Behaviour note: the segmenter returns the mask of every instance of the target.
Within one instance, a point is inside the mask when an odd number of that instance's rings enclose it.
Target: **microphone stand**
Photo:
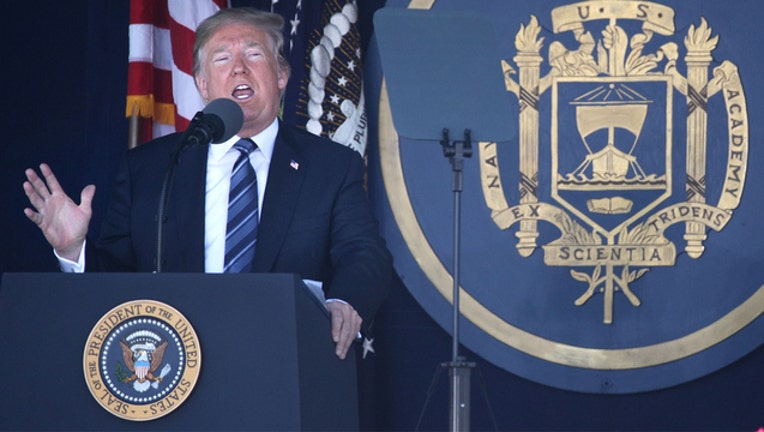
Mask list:
[[[195,124],[200,123],[205,114],[198,112],[191,121],[190,125],[182,134],[171,156],[169,164],[165,174],[159,198],[157,212],[155,221],[157,225],[156,229],[157,233],[156,240],[156,254],[155,269],[154,273],[161,273],[164,248],[164,238],[163,229],[167,219],[166,215],[171,187],[174,177],[175,169],[179,162],[182,151],[186,148],[199,143],[199,139],[196,135],[191,133]]]
[[[440,143],[443,149],[444,156],[448,158],[452,166],[453,176],[454,208],[453,249],[453,295],[452,358],[450,362],[442,363],[441,366],[449,370],[451,403],[450,404],[450,431],[470,431],[470,381],[471,369],[475,367],[475,363],[466,361],[465,357],[459,356],[459,328],[460,306],[459,300],[460,282],[461,193],[463,188],[463,171],[464,159],[472,156],[470,129],[464,130],[464,141],[450,141],[449,136],[449,130],[444,128],[442,132],[442,139]]]
[[[203,110],[196,113],[185,130],[180,137],[176,146],[170,158],[170,162],[165,175],[160,193],[156,221],[157,227],[156,250],[155,273],[162,273],[164,240],[163,227],[165,222],[169,196],[176,166],[179,164],[180,155],[186,148],[213,143],[219,143],[227,140],[235,135],[241,128],[243,123],[243,114],[237,103],[229,99],[222,98],[211,101]]]

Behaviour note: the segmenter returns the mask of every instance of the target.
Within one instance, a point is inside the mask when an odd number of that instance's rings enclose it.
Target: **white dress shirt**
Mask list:
[[[232,169],[241,152],[232,147],[241,137],[235,136],[222,143],[209,145],[205,194],[205,231],[204,235],[205,255],[205,273],[222,273],[224,268],[225,243],[229,188]],[[258,201],[259,215],[261,215],[269,169],[279,128],[277,119],[260,133],[251,138],[258,148],[250,154],[250,162],[254,167],[258,184]],[[63,258],[56,254],[62,271],[80,273],[85,271],[84,243],[78,261],[74,262]],[[326,302],[320,281],[304,280],[310,291],[322,301]]]
[[[232,169],[241,152],[232,147],[241,137],[235,136],[222,144],[210,145],[207,162],[207,171],[205,197],[205,273],[222,273],[224,268],[224,262],[226,227],[229,189]],[[257,144],[257,149],[250,154],[250,162],[253,166],[257,177],[259,215],[262,215],[262,204],[268,176],[269,167],[278,131],[278,121],[274,121],[270,126],[255,136],[250,138]]]

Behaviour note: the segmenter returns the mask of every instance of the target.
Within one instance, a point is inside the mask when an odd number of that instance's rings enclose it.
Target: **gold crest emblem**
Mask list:
[[[549,74],[541,75],[543,37],[539,37],[541,29],[535,17],[521,27],[515,39],[517,69],[502,60],[507,90],[515,94],[519,100],[520,174],[520,203],[511,207],[506,200],[501,180],[495,143],[480,143],[480,155],[484,197],[496,225],[503,230],[518,222],[516,249],[525,258],[537,250],[538,220],[550,222],[560,230],[560,238],[543,245],[545,265],[570,267],[571,278],[587,285],[574,304],[580,307],[598,293],[603,295],[603,323],[612,324],[614,295],[621,292],[635,308],[642,303],[631,285],[653,267],[675,265],[676,245],[663,234],[668,227],[684,223],[684,250],[692,259],[702,256],[707,228],[722,231],[740,202],[745,179],[748,150],[748,126],[745,95],[736,66],[727,60],[711,71],[712,79],[707,78],[717,40],[705,19],[688,30],[685,39],[686,54],[682,57],[676,42],[665,42],[654,52],[646,52],[657,37],[674,35],[673,9],[656,3],[639,1],[589,1],[555,8],[551,15],[555,34],[571,32],[578,46],[568,47],[556,40],[549,45]],[[659,207],[671,197],[674,157],[674,90],[686,98],[686,139],[685,144],[686,200]],[[551,195],[556,204],[539,202],[539,133],[540,95],[551,90]],[[727,171],[719,197],[708,196],[706,185],[707,146],[727,145]],[[708,100],[716,96],[724,98],[727,111],[728,143],[708,143],[709,121]],[[600,37],[587,30],[587,23],[606,21]],[[640,27],[630,36],[626,28],[634,28],[634,22]],[[680,62],[686,69],[686,77],[679,72]],[[589,273],[574,268],[591,268]]]
[[[480,141],[476,154],[480,172],[476,185],[490,213],[474,207],[468,209],[472,221],[488,220],[492,223],[470,225],[466,241],[476,270],[465,273],[460,291],[460,313],[476,331],[464,342],[477,352],[512,371],[545,383],[590,391],[612,391],[612,385],[597,385],[600,370],[619,381],[621,393],[673,383],[685,361],[700,362],[733,344],[732,335],[752,331],[764,304],[764,288],[735,291],[733,304],[709,307],[710,320],[692,313],[690,306],[712,296],[693,298],[681,305],[657,301],[663,296],[677,302],[700,286],[722,296],[725,288],[717,285],[720,275],[696,281],[693,271],[718,268],[686,262],[720,254],[718,245],[736,210],[744,219],[751,216],[739,210],[749,164],[749,128],[745,91],[735,63],[713,59],[719,38],[703,16],[688,23],[680,35],[674,27],[675,9],[658,3],[631,0],[589,1],[551,8],[549,24],[542,26],[533,14],[513,32],[514,57],[495,61],[504,73],[504,90],[516,95],[517,146]],[[380,155],[382,178],[396,226],[390,244],[405,251],[397,267],[413,295],[443,327],[449,321],[439,301],[452,302],[453,277],[443,260],[442,243],[431,230],[443,203],[422,198],[424,151],[395,131],[386,84],[383,79],[379,103]],[[411,1],[409,9],[436,9],[434,0]],[[547,373],[550,367],[571,380],[563,382]],[[495,12],[506,4],[496,1],[484,7]],[[462,10],[482,8],[466,2]],[[539,368],[514,366],[527,361]],[[662,318],[658,331],[649,328]],[[439,295],[428,293],[429,282]],[[539,274],[538,266],[550,268]]]

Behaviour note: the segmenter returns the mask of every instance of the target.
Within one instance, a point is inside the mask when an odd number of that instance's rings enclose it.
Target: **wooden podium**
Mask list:
[[[4,390],[0,398],[0,430],[358,430],[358,408],[354,350],[350,350],[345,360],[339,360],[334,353],[328,313],[297,276],[290,274],[121,274],[5,273],[0,286],[0,381]],[[90,392],[83,370],[83,356],[90,332],[102,317],[114,307],[127,302],[146,299],[164,303],[180,311],[197,332],[202,358],[198,380],[188,398],[168,415],[146,421],[132,421],[115,416],[102,407]]]

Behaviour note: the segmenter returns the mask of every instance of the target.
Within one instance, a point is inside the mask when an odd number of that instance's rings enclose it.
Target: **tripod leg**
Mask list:
[[[418,431],[425,413],[440,377],[441,369],[440,366],[436,368],[431,384],[428,389],[426,399],[419,416],[416,426],[414,430]]]

